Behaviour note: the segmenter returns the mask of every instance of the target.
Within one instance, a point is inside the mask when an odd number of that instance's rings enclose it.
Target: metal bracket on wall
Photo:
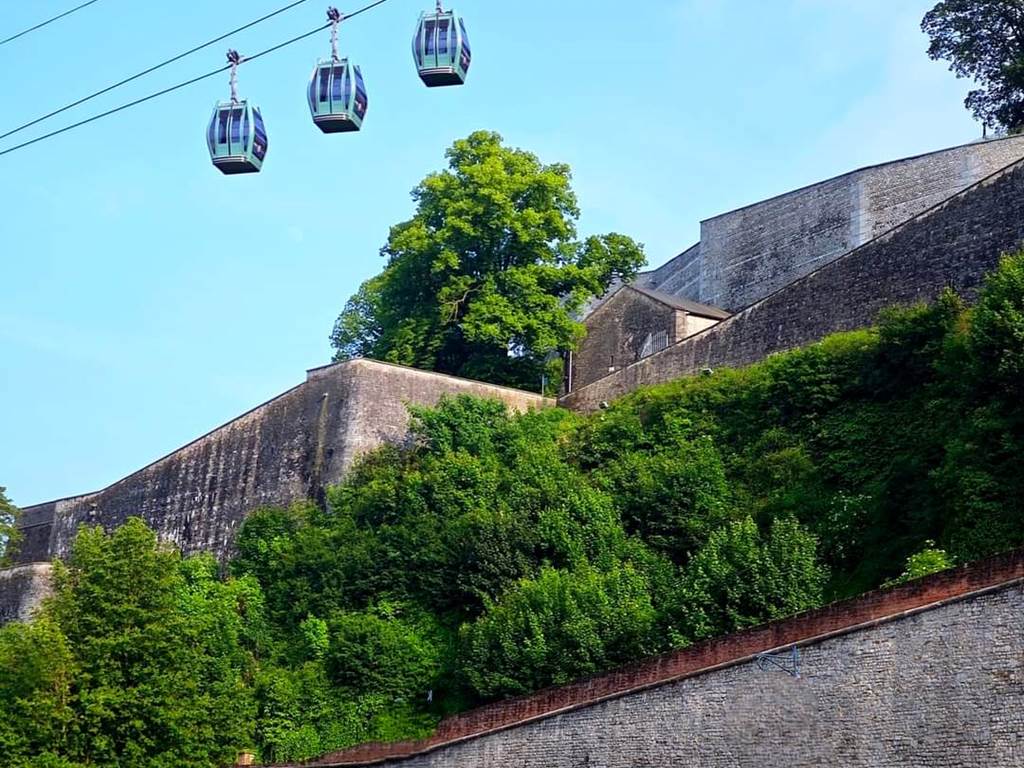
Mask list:
[[[798,647],[793,645],[789,653],[781,654],[762,653],[757,655],[756,662],[758,666],[763,672],[773,668],[781,670],[795,678],[800,679],[800,667],[801,657]]]

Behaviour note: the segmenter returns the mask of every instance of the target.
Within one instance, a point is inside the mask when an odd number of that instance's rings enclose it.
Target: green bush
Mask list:
[[[682,631],[694,641],[743,629],[821,605],[826,573],[816,558],[816,540],[793,519],[774,520],[768,537],[763,537],[751,518],[727,524],[712,533],[707,543],[691,561],[684,572],[678,598]]]
[[[372,611],[339,613],[329,622],[330,644],[326,660],[328,675],[336,685],[353,693],[373,693],[399,701],[425,700],[428,691],[434,688],[440,671],[440,658],[444,635],[429,616],[414,622],[399,617],[400,610],[393,606],[384,606]]]
[[[904,571],[895,579],[886,582],[885,586],[892,586],[910,581],[951,568],[954,564],[952,560],[946,551],[935,547],[935,542],[928,539],[922,549],[908,557]]]
[[[465,626],[462,632],[463,650],[461,671],[476,693],[485,698],[512,696],[549,685],[565,683],[616,664],[641,658],[657,647],[652,634],[656,618],[645,577],[628,565],[604,574],[588,567],[566,572],[545,567],[536,579],[522,580],[473,623]]]

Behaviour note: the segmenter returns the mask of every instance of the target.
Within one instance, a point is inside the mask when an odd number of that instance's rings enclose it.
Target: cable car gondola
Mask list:
[[[237,66],[242,61],[237,51],[231,50],[228,54],[228,60],[231,65],[231,101],[217,102],[207,132],[207,141],[213,165],[225,174],[255,173],[260,171],[268,148],[267,134],[259,108],[237,97]]]
[[[360,67],[349,62],[347,58],[339,58],[337,46],[337,31],[342,17],[336,8],[328,8],[328,18],[332,25],[331,41],[332,45],[332,55],[330,59],[318,61],[311,78],[307,93],[309,106],[314,123],[325,133],[360,131],[368,106],[367,92]]]
[[[471,48],[464,23],[455,10],[444,11],[440,0],[438,0],[435,12],[421,14],[413,42],[413,54],[421,80],[429,87],[460,85],[465,82],[471,63]]]

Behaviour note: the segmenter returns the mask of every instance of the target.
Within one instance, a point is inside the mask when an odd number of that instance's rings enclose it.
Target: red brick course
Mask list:
[[[365,744],[290,767],[304,766],[362,766],[416,755],[486,734],[706,672],[746,661],[760,653],[793,645],[805,645],[929,609],[982,592],[997,589],[1024,578],[1024,550],[1019,550],[935,574],[894,588],[872,591],[856,598],[832,604],[765,625],[675,651],[567,685],[492,704],[442,720],[435,734],[421,741]]]

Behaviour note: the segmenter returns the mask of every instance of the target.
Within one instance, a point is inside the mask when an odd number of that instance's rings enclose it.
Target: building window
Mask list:
[[[638,360],[659,352],[667,348],[669,344],[667,331],[662,330],[647,334],[637,358]]]

